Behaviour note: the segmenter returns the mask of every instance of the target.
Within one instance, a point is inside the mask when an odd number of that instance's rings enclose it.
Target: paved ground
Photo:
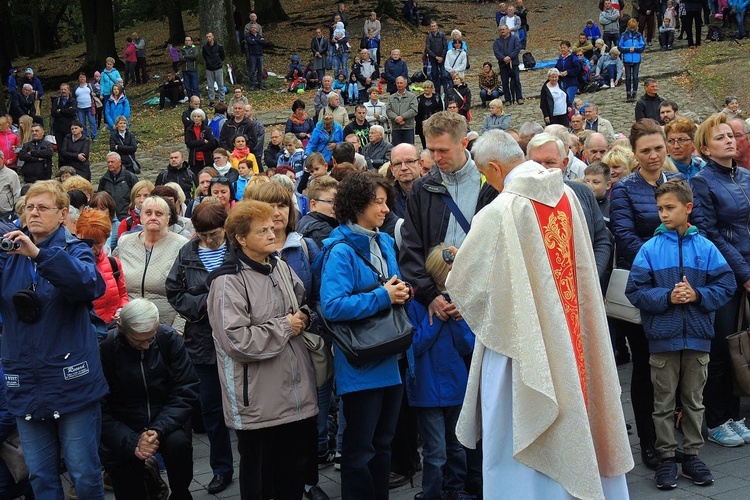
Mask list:
[[[678,488],[670,492],[664,492],[656,489],[653,479],[654,472],[640,464],[640,451],[634,430],[630,438],[636,466],[627,476],[631,498],[635,500],[658,500],[671,499],[688,500],[699,499],[732,500],[747,500],[750,496],[750,475],[747,470],[750,459],[750,445],[731,449],[722,447],[707,442],[700,455],[711,470],[716,479],[713,485],[706,487],[696,486],[682,476],[678,482]],[[204,489],[212,478],[208,461],[209,450],[206,435],[198,435],[193,438],[194,479],[191,489],[196,500],[216,498],[227,499],[240,499],[238,481],[233,482],[225,491],[217,495],[209,495]],[[619,369],[619,375],[623,393],[622,399],[626,420],[635,427],[630,399],[630,382],[631,369],[629,364]],[[330,467],[321,471],[320,485],[332,499],[340,498],[340,473]],[[414,477],[414,487],[407,485],[391,492],[391,497],[395,500],[410,500],[420,490],[421,474]],[[744,398],[742,408],[742,415],[750,416],[750,399]],[[114,495],[108,491],[107,500],[114,500]],[[239,456],[235,456],[237,467]]]

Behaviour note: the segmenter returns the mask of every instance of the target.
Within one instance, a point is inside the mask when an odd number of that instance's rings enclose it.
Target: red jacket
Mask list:
[[[135,44],[132,43],[128,43],[124,53],[126,62],[133,62],[133,63],[137,62],[137,57]]]
[[[105,293],[100,297],[93,301],[94,312],[106,323],[110,322],[118,309],[122,308],[129,300],[121,263],[119,259],[115,258],[119,271],[119,276],[116,280],[109,258],[104,252],[100,252],[96,259],[96,266],[104,281],[106,286]]]

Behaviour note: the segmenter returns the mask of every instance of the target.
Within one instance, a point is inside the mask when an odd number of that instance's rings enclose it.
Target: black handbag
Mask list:
[[[404,305],[391,304],[389,308],[363,319],[338,322],[328,321],[319,309],[319,316],[323,324],[323,328],[330,333],[335,343],[341,350],[352,365],[359,366],[365,363],[382,359],[386,357],[406,351],[412,343],[414,328],[410,321]],[[360,252],[353,246],[346,242],[340,241],[335,244],[343,243],[350,247],[366,264],[377,276],[377,282],[365,289],[353,292],[353,294],[370,292],[387,282],[380,271]]]

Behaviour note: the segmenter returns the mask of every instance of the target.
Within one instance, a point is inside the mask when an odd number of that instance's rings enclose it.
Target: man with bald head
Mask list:
[[[584,142],[584,151],[586,163],[588,165],[601,160],[604,155],[609,151],[610,147],[609,142],[603,133],[595,132],[588,136]]]
[[[573,182],[566,178],[564,183],[571,188],[577,196],[585,215],[588,230],[592,244],[598,272],[600,278],[604,276],[612,253],[612,245],[610,236],[592,191],[586,184],[579,182]],[[536,162],[548,169],[557,168],[563,171],[564,178],[569,164],[569,159],[567,153],[569,149],[566,144],[555,135],[546,132],[533,137],[527,146],[527,158]]]
[[[394,147],[391,152],[391,157],[390,168],[395,180],[394,184],[396,195],[396,204],[393,210],[396,215],[402,218],[406,217],[406,209],[408,196],[414,182],[421,176],[420,167],[420,158],[414,145],[403,143]]]

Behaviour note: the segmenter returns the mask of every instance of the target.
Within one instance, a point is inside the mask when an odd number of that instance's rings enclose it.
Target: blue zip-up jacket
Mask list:
[[[633,305],[640,309],[645,334],[649,342],[650,353],[678,351],[687,349],[705,352],[711,351],[711,340],[714,336],[714,312],[728,301],[736,290],[734,276],[726,261],[714,244],[699,234],[696,226],[690,226],[682,237],[675,231],[670,231],[662,224],[657,229],[653,238],[643,245],[632,265],[626,290],[626,295]],[[683,275],[695,291],[697,300],[687,304],[672,304],[669,298],[676,284],[682,281]]]
[[[0,311],[4,320],[2,342],[2,362],[8,387],[9,412],[18,417],[29,416],[36,420],[74,412],[100,401],[109,390],[101,368],[97,336],[89,315],[92,301],[104,293],[105,284],[99,275],[91,249],[61,226],[45,240],[38,243],[39,255],[33,261],[27,257],[0,252]],[[41,319],[35,323],[25,323],[18,318],[12,298],[19,291],[28,289],[32,283],[35,264],[37,280],[36,292],[41,306]]]
[[[332,158],[332,153],[327,146],[332,143],[336,144],[344,141],[342,126],[336,122],[333,123],[332,133],[330,134],[325,130],[322,119],[317,123],[305,150],[305,156],[309,155],[314,152],[318,152],[322,153],[327,162],[330,163]]]
[[[690,221],[706,233],[707,238],[717,246],[735,274],[739,286],[743,286],[750,278],[750,172],[733,164],[731,168],[721,166],[712,161],[708,161],[705,167],[690,180],[694,195],[694,206]]]
[[[681,173],[689,180],[698,173],[707,163],[698,156],[692,156],[689,164],[684,164],[679,162],[672,158],[670,158],[672,162],[678,170]]]
[[[306,298],[305,303],[310,303],[317,300],[317,291],[313,281],[313,273],[312,264],[317,257],[320,251],[316,243],[311,238],[303,238],[307,248],[306,252],[302,245],[303,236],[297,232],[292,232],[288,234],[285,244],[279,253],[281,258],[297,275],[304,285],[306,292]]]
[[[341,225],[332,231],[330,238],[324,240],[324,249],[316,264],[322,265],[321,278],[320,300],[322,313],[328,321],[343,321],[364,319],[390,307],[391,303],[387,290],[382,285],[369,292],[356,293],[377,283],[377,276],[347,244],[339,244],[331,248],[335,242],[345,239],[365,256],[371,257],[370,237],[355,232],[347,226]],[[334,344],[334,362],[337,390],[339,395],[366,390],[391,386],[401,383],[401,379],[396,355],[356,366],[350,364],[341,350]],[[377,235],[377,243],[386,262],[388,270],[387,277],[399,274],[393,238],[380,231]]]
[[[406,390],[410,405],[416,407],[444,407],[461,405],[464,399],[468,377],[468,370],[463,358],[472,353],[474,346],[474,335],[464,320],[456,321],[452,319],[441,321],[436,317],[430,326],[428,309],[416,300],[411,300],[408,310],[410,319],[415,328],[412,346],[407,353],[409,367],[406,377]]]
[[[618,47],[623,57],[623,62],[626,64],[636,64],[641,62],[643,52],[646,46],[645,41],[642,35],[636,31],[625,30],[622,34],[618,43]],[[634,48],[634,52],[630,52],[630,47]]]
[[[582,65],[580,60],[572,52],[564,59],[561,54],[556,61],[556,67],[560,72],[567,71],[566,76],[560,76],[560,81],[562,81],[565,88],[578,86],[578,77],[582,70]]]
[[[114,128],[114,122],[116,118],[122,115],[127,119],[128,123],[130,123],[131,110],[129,101],[127,96],[123,95],[116,103],[112,96],[105,102],[105,117],[110,132],[112,132]]]
[[[653,186],[643,179],[638,169],[612,186],[610,216],[612,230],[616,241],[617,268],[629,269],[642,245],[652,237],[656,229],[661,223],[656,205],[655,194],[657,187]],[[657,182],[658,186],[671,179],[684,179],[683,175],[677,172],[664,172]]]
[[[111,93],[112,86],[116,84],[118,79],[122,78],[118,70],[115,67],[108,71],[106,68],[100,71],[101,78],[100,82],[101,88],[101,96],[108,97]]]

